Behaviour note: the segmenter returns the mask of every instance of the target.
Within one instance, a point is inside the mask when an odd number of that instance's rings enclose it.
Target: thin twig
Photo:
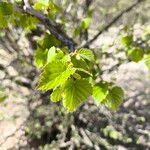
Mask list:
[[[130,11],[136,6],[140,3],[146,0],[138,0],[130,6],[124,10],[122,12],[112,19],[112,21],[102,28],[92,39],[88,41],[83,45],[81,46],[84,47],[85,47],[92,43],[105,31],[106,31],[115,23],[126,13]]]
[[[69,47],[68,48],[71,50],[69,51],[74,51],[76,48],[76,44],[73,40],[73,39],[68,36],[62,29],[60,25],[55,22],[51,20],[45,15],[41,12],[39,12],[33,9],[29,3],[28,0],[23,0],[24,4],[23,8],[22,8],[18,6],[17,6],[14,8],[18,11],[20,11],[33,16],[37,18],[50,32],[52,34],[58,39],[65,45]]]

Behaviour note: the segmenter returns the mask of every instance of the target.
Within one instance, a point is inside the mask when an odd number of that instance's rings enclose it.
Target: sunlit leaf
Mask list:
[[[144,60],[147,67],[150,69],[150,54],[146,56]]]
[[[68,111],[73,111],[82,103],[87,100],[87,99],[92,93],[92,88],[91,84],[87,81],[82,79],[78,80],[75,80],[71,79],[69,80],[65,83],[64,90],[64,96],[63,103],[65,107],[66,107]]]
[[[35,56],[34,59],[35,57],[34,61],[35,59],[34,63],[35,61],[35,66],[38,68],[42,67],[46,64],[47,60],[47,56],[48,50],[47,49],[45,50],[38,48],[35,52]]]
[[[75,71],[75,68],[74,68],[69,64],[65,62],[61,61],[54,61],[49,63],[44,67],[44,68],[42,72],[40,82],[38,86],[39,89],[42,90],[47,90],[52,89],[58,87],[58,86],[63,84]]]
[[[63,92],[61,88],[56,88],[52,93],[50,97],[50,100],[53,102],[57,102],[61,100],[62,98]]]
[[[89,70],[89,67],[87,63],[84,59],[80,58],[82,59],[78,59],[74,56],[71,57],[71,62],[72,62],[74,67],[77,68],[77,73],[83,77],[84,78],[92,75],[90,73],[88,70]]]
[[[94,55],[92,51],[88,49],[84,48],[82,48],[76,51],[77,56],[76,54],[76,56],[79,60],[80,58],[80,57],[89,61],[94,61]]]
[[[73,76],[75,79],[81,79],[81,77],[78,73],[74,73]]]
[[[127,54],[129,59],[135,62],[139,62],[143,57],[144,55],[144,51],[142,49],[138,48],[132,48],[128,50]]]
[[[49,0],[37,0],[37,2],[35,2],[33,7],[35,8],[33,9],[39,10],[43,10],[47,8],[48,8],[49,2]]]
[[[25,29],[29,30],[36,29],[36,26],[39,21],[38,20],[38,19],[32,16],[30,16],[26,14],[20,14],[22,15],[18,15],[19,19],[20,19],[19,22],[21,26]]]
[[[88,71],[84,69],[80,68],[76,68],[76,70],[80,72],[81,74],[81,72],[85,74],[87,74],[87,76],[92,76],[92,74]]]
[[[48,49],[54,46],[56,47],[60,45],[60,41],[58,39],[57,40],[55,36],[50,34],[46,33],[43,38],[38,41],[38,43],[42,49],[46,49],[47,48]]]
[[[88,18],[84,18],[81,23],[81,28],[84,29],[88,29],[91,23],[91,18],[87,17]]]
[[[126,46],[130,46],[132,44],[133,40],[133,36],[131,35],[126,35],[128,36],[123,36],[121,39],[121,43]]]
[[[123,89],[117,86],[113,87],[113,88],[109,90],[109,94],[106,98],[107,100],[106,105],[112,110],[117,110],[117,109],[122,102],[124,97],[124,91],[122,90]]]
[[[93,87],[93,97],[96,103],[99,104],[105,99],[109,92],[108,88],[108,84],[106,83],[101,82],[97,84]]]
[[[0,28],[6,28],[8,25],[7,20],[5,16],[1,16],[0,14]]]
[[[56,48],[54,46],[52,47],[48,50],[47,58],[47,62],[51,62],[54,58],[56,55]]]

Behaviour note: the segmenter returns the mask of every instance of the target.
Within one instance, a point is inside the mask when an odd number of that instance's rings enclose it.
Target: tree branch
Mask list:
[[[82,47],[86,47],[90,45],[89,44],[93,43],[104,31],[106,31],[115,23],[126,13],[130,11],[136,6],[140,3],[146,0],[138,0],[130,6],[124,10],[122,12],[112,19],[112,21],[102,28],[93,38],[85,43]]]
[[[73,40],[73,39],[68,36],[61,28],[60,25],[59,25],[55,22],[50,20],[47,16],[42,13],[35,10],[31,7],[28,1],[29,0],[24,0],[24,3],[23,10],[21,10],[27,14],[31,15],[37,18],[50,32],[52,34],[61,41],[64,45],[68,46],[68,48],[72,51],[74,51],[76,48],[76,44]]]

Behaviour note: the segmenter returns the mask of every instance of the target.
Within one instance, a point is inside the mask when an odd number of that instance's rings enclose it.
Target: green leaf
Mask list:
[[[75,37],[79,35],[80,35],[81,30],[80,26],[78,26],[74,29],[73,36]]]
[[[36,67],[38,68],[43,67],[46,63],[47,59],[47,55],[48,51],[47,49],[45,50],[38,48],[35,52],[35,58],[34,56],[35,60],[34,58],[35,61],[34,62]]]
[[[82,103],[92,94],[92,87],[90,83],[86,80],[81,79],[79,80],[75,80],[71,79],[69,80],[65,83],[64,90],[64,96],[63,103],[64,107],[66,107],[68,111],[73,111]]]
[[[96,103],[99,104],[105,99],[109,92],[108,89],[108,84],[106,83],[101,82],[97,84],[93,87],[93,97]]]
[[[87,75],[87,77],[91,76],[92,78],[92,74],[88,71],[81,68],[76,68],[76,70],[80,72],[81,74],[81,72]]]
[[[78,59],[80,59],[80,57],[89,61],[94,61],[95,59],[94,60],[94,55],[92,51],[88,49],[84,48],[82,48],[76,51],[77,56],[76,54],[76,57]]]
[[[61,13],[62,11],[62,7],[59,7],[61,6],[56,4],[52,1],[49,1],[49,4],[48,9],[50,10],[48,14],[49,18],[54,19],[55,19],[55,14],[57,13]]]
[[[0,86],[0,102],[6,101],[4,100],[9,96],[7,96],[4,88]]]
[[[52,47],[48,50],[47,58],[47,62],[49,62],[53,61],[55,56],[56,56],[56,48],[54,46]]]
[[[54,47],[60,46],[61,42],[57,39],[56,38],[56,37],[50,34],[46,33],[44,37],[41,38],[38,42],[38,43],[42,49],[49,49],[54,46],[56,46]]]
[[[81,79],[81,77],[78,73],[74,73],[73,76],[75,79]]]
[[[0,102],[6,101],[4,100],[8,97],[5,95],[0,95]]]
[[[38,87],[41,90],[47,90],[55,88],[65,83],[65,82],[71,75],[75,73],[75,68],[72,67],[72,65],[66,62],[60,61],[55,61],[48,63],[43,69],[42,73],[41,74],[41,79],[39,84]]]
[[[20,14],[22,15],[19,14],[18,16],[20,20],[19,19],[19,24],[25,29],[29,30],[36,29],[36,26],[39,21],[38,19],[32,16],[30,16],[26,14]]]
[[[56,61],[61,60],[61,61],[65,60],[64,56],[65,58],[65,55],[62,51],[58,49],[56,54],[53,59],[54,60]]]
[[[0,14],[1,16],[5,15],[3,16],[11,15],[13,12],[13,7],[12,3],[4,2],[0,2]]]
[[[37,0],[39,1],[35,2],[33,7],[35,8],[33,9],[39,10],[43,10],[47,8],[49,4],[49,0]]]
[[[50,97],[50,100],[53,102],[57,102],[61,100],[62,98],[62,96],[63,92],[61,88],[56,88],[52,93]]]
[[[71,62],[72,62],[74,67],[77,69],[77,73],[83,78],[85,78],[91,76],[90,72],[89,71],[89,66],[88,66],[86,61],[85,60],[81,58],[82,59],[78,59],[74,56],[71,57]]]
[[[88,70],[89,67],[88,66],[84,59],[78,59],[74,56],[71,57],[71,62],[73,63],[74,67],[78,68],[82,68],[83,69]]]
[[[91,23],[91,18],[87,17],[88,18],[84,18],[81,23],[81,28],[85,30],[86,29],[88,29]]]
[[[47,61],[48,62],[57,61],[61,61],[59,60],[66,62],[70,62],[71,60],[70,55],[69,54],[65,54],[64,52],[57,48],[57,50],[55,47],[51,47],[48,52]]]
[[[0,28],[6,28],[8,25],[7,20],[5,16],[1,16],[0,14]]]
[[[142,49],[134,47],[134,48],[128,50],[127,54],[129,59],[135,62],[139,62],[143,57],[144,55],[144,51]]]
[[[146,55],[145,60],[144,58],[145,63],[149,70],[150,68],[150,54],[148,55]]]
[[[113,88],[109,90],[109,94],[106,98],[107,100],[106,105],[112,110],[116,110],[122,102],[124,97],[124,91],[122,90],[123,89],[117,86],[116,86],[114,87]]]
[[[126,35],[128,36],[123,36],[121,39],[121,43],[125,46],[130,46],[132,44],[133,40],[133,35]]]
[[[61,60],[62,61],[67,62],[71,62],[71,60],[70,56],[71,55],[65,54]]]
[[[15,2],[20,3],[23,1],[21,0],[15,0]]]

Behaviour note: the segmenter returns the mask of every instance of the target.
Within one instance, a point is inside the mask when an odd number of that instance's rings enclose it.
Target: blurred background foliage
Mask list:
[[[0,108],[0,146],[3,149],[20,149],[59,150],[88,150],[113,149],[122,150],[127,149],[136,150],[140,149],[148,150],[150,147],[150,116],[149,112],[150,106],[150,73],[148,69],[150,67],[150,0],[125,0],[74,0],[70,1],[64,0],[33,0],[29,2],[35,10],[48,16],[58,30],[61,29],[73,39],[78,47],[84,46],[93,50],[97,58],[96,64],[94,67],[96,72],[100,72],[102,79],[111,82],[115,82],[125,90],[125,98],[123,103],[116,112],[111,112],[103,106],[99,106],[95,105],[91,98],[84,104],[78,108],[76,112],[71,113],[67,113],[60,103],[51,103],[49,96],[51,91],[44,93],[37,91],[36,87],[40,70],[34,66],[40,67],[44,62],[48,49],[54,46],[67,50],[66,46],[52,34],[45,27],[37,18],[28,14],[18,12],[21,10],[15,10],[17,5],[21,9],[23,4],[22,0],[5,0],[5,2],[12,2],[5,6],[0,3],[0,97]],[[87,42],[100,32],[99,36],[89,43]],[[133,7],[128,10],[132,5]]]

